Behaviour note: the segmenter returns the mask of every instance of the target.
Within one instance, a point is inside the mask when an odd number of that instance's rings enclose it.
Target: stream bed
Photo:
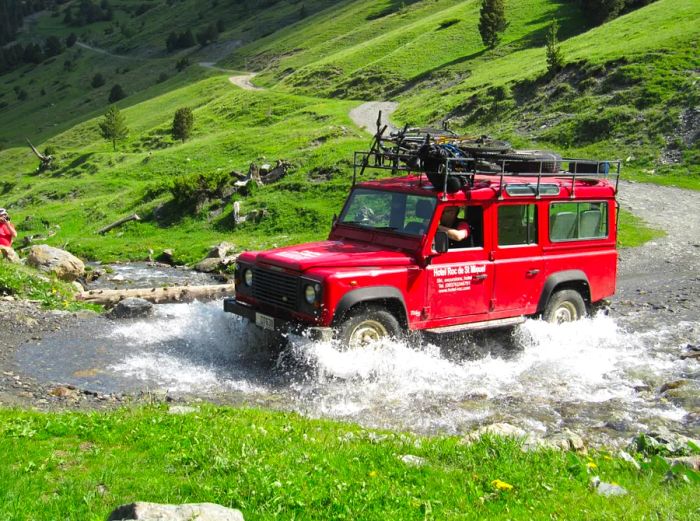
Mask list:
[[[85,320],[81,327],[54,332],[16,351],[17,362],[23,371],[39,381],[59,382],[101,393],[135,393],[155,390],[188,400],[204,399],[220,403],[269,407],[295,411],[308,416],[353,421],[366,426],[405,430],[427,434],[468,432],[482,424],[507,422],[540,436],[570,428],[594,443],[622,443],[637,432],[661,426],[697,437],[700,369],[697,360],[679,358],[685,346],[700,343],[700,322],[683,320],[670,326],[628,329],[625,319],[601,315],[570,324],[554,325],[531,319],[511,332],[426,338],[421,343],[387,342],[361,350],[345,351],[328,342],[314,342],[295,336],[280,338],[261,331],[240,318],[223,312],[221,302],[158,305],[155,316],[147,320],[110,321],[98,316]],[[684,384],[670,395],[659,391],[663,385],[683,380]]]

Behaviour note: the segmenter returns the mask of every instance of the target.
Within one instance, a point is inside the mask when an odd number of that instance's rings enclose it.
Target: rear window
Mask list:
[[[607,237],[608,223],[608,206],[606,202],[569,202],[565,203],[554,203],[550,204],[549,227],[550,240],[554,242],[560,241],[594,239]]]

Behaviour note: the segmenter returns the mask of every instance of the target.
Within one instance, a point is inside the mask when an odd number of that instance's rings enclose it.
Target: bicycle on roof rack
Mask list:
[[[571,198],[575,198],[576,180],[606,178],[614,182],[614,190],[617,194],[622,161],[606,159],[600,160],[562,157],[554,152],[534,150],[516,150],[506,141],[496,140],[486,136],[464,136],[445,129],[406,127],[385,137],[387,126],[380,127],[381,115],[380,111],[376,133],[369,150],[355,152],[353,166],[353,186],[367,168],[391,170],[394,175],[400,172],[425,174],[434,188],[446,194],[455,192],[467,187],[473,187],[476,176],[499,176],[501,189],[505,188],[507,177],[515,176],[533,178],[535,194],[538,198],[541,194],[542,180],[548,178],[571,179]]]

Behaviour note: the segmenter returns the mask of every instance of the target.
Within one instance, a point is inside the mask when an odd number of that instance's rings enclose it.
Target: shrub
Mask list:
[[[126,94],[122,88],[119,84],[115,84],[112,88],[108,100],[110,103],[114,103],[126,97]]]
[[[96,73],[93,77],[91,83],[91,87],[94,88],[98,88],[104,85],[105,84],[105,80],[104,76],[100,73]]]

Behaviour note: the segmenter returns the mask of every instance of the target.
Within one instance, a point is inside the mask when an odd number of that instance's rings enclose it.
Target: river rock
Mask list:
[[[409,454],[403,455],[399,458],[405,465],[416,467],[420,467],[425,466],[426,462],[425,458]]]
[[[210,273],[218,271],[224,267],[222,261],[223,260],[219,258],[207,257],[195,265],[194,270],[205,273]]]
[[[677,381],[668,382],[662,385],[659,390],[659,394],[665,393],[666,391],[678,389],[688,384],[687,380],[675,380]]]
[[[11,263],[18,264],[21,262],[19,257],[13,248],[8,246],[0,246],[0,260],[5,260]]]
[[[174,253],[172,249],[164,249],[155,259],[156,261],[165,264],[172,266],[175,264],[174,257]]]
[[[228,508],[212,503],[205,503],[174,505],[160,504],[144,502],[138,502],[117,507],[109,516],[107,521],[141,520],[148,521],[245,521],[242,513],[238,510]]]
[[[577,434],[567,430],[552,435],[544,439],[546,445],[566,451],[573,451],[582,452],[586,451],[583,439]]]
[[[199,409],[195,407],[182,405],[173,405],[175,406],[170,406],[168,410],[168,414],[175,415],[184,415],[199,412]]]
[[[140,318],[148,317],[153,314],[153,304],[146,300],[139,298],[127,298],[120,301],[106,316],[111,319]]]
[[[674,458],[665,458],[671,467],[677,466],[684,466],[692,470],[696,471],[700,471],[700,456],[696,455],[691,456],[686,456]]]
[[[700,446],[700,441],[670,431],[664,427],[660,427],[646,433],[641,433],[634,438],[630,443],[627,450],[631,452],[638,452],[648,456],[658,455],[667,456],[688,456],[692,454],[691,445]]]
[[[230,243],[224,241],[211,248],[206,257],[206,258],[223,259],[233,250],[237,247]]]
[[[512,437],[523,438],[527,437],[527,433],[522,429],[507,423],[496,423],[489,425],[483,426],[468,434],[462,439],[460,443],[465,444],[469,444],[475,442],[485,435],[488,435],[502,437]]]
[[[85,271],[85,267],[82,261],[68,252],[60,249],[43,244],[31,246],[27,259],[28,264],[37,268],[42,271],[55,274],[60,279],[71,282],[84,275]]]
[[[609,483],[601,481],[599,477],[597,476],[592,478],[590,483],[592,488],[596,489],[596,491],[599,495],[607,497],[617,496],[621,496],[625,495],[629,492],[619,485],[613,483]]]

